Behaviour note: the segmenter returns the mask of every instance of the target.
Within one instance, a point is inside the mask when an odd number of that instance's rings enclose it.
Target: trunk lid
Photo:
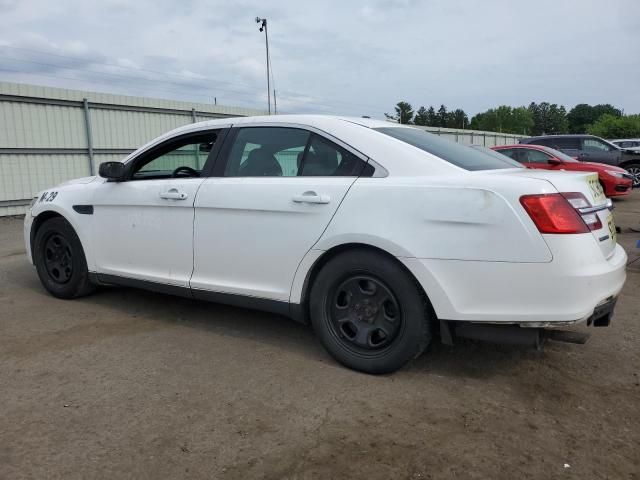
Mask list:
[[[590,231],[599,245],[605,257],[612,255],[617,241],[615,224],[611,210],[611,200],[605,196],[596,173],[582,172],[552,171],[527,169],[505,172],[505,173],[530,178],[546,180],[560,193],[578,192],[583,194],[587,200],[591,204],[591,208],[579,208],[580,215],[597,215],[602,225],[599,229]]]

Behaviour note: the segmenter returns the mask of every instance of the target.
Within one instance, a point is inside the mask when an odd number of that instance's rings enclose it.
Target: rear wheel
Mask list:
[[[318,274],[312,287],[310,301],[310,310],[312,325],[322,344],[335,359],[349,368],[373,374],[388,373],[397,370],[424,351],[431,339],[431,325],[432,315],[422,292],[414,280],[396,260],[372,251],[359,250],[341,253],[329,261]]]
[[[637,188],[640,187],[640,163],[631,163],[633,164],[628,164],[624,167],[627,172],[632,175],[633,179],[633,188]]]
[[[94,288],[90,281],[84,252],[80,241],[72,226],[63,217],[54,217],[44,222],[40,227],[35,235],[33,249],[34,261],[38,275],[45,289],[58,298],[70,299],[90,293]]]

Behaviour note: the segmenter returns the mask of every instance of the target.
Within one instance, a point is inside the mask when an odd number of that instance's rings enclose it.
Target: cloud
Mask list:
[[[280,110],[381,116],[400,100],[407,100],[415,106],[446,104],[450,109],[460,107],[471,114],[499,104],[520,105],[543,99],[570,107],[578,103],[612,103],[630,112],[640,112],[640,91],[636,87],[640,64],[631,60],[640,56],[640,35],[635,24],[640,12],[640,4],[634,0],[619,0],[608,5],[604,16],[600,0],[542,0],[515,4],[507,0],[466,1],[372,0],[365,3],[333,0],[314,2],[240,0],[236,1],[110,0],[91,1],[0,0],[4,24],[0,36],[0,79],[196,101],[211,101],[215,95],[219,103],[264,108],[266,103],[265,40],[254,20],[256,16],[268,18],[270,49]]]

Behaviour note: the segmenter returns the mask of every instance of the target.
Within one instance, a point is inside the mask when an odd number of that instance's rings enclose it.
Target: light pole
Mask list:
[[[270,68],[269,51],[268,40],[267,23],[267,19],[265,18],[256,17],[256,23],[260,24],[259,32],[264,31],[265,35],[266,51],[267,80],[268,105],[268,110],[269,116],[271,113],[271,106],[270,83]]]

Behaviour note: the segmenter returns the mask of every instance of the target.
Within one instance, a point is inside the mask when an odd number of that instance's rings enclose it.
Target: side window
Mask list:
[[[584,138],[583,141],[583,150],[587,151],[596,152],[608,152],[613,149],[607,144],[597,139],[591,138]]]
[[[296,176],[298,171],[298,162],[301,160],[310,137],[310,132],[301,129],[274,127],[251,127],[249,128],[241,128],[238,132],[230,151],[227,164],[225,168],[224,176],[228,177],[281,176]]]
[[[517,151],[516,149],[498,149],[500,150],[495,150],[499,153],[507,156],[514,160],[522,162],[520,161],[522,160],[518,158]]]
[[[134,161],[134,165],[132,169],[131,180],[143,180],[169,178],[199,177],[202,169],[217,139],[217,132],[207,132],[202,134],[192,135],[177,139],[170,140],[143,154]]]
[[[538,150],[530,149],[521,149],[520,154],[521,161],[524,163],[548,163],[550,156],[547,154]]]
[[[580,150],[580,142],[579,138],[571,137],[553,137],[548,139],[550,141],[546,145],[558,150]]]
[[[366,165],[361,159],[322,137],[302,129],[281,127],[246,127],[239,130],[230,151],[224,173],[225,177],[284,176],[357,176]]]
[[[303,158],[298,171],[298,176],[356,176],[361,172],[364,162],[359,158],[324,138],[314,134],[312,138],[306,153]]]

